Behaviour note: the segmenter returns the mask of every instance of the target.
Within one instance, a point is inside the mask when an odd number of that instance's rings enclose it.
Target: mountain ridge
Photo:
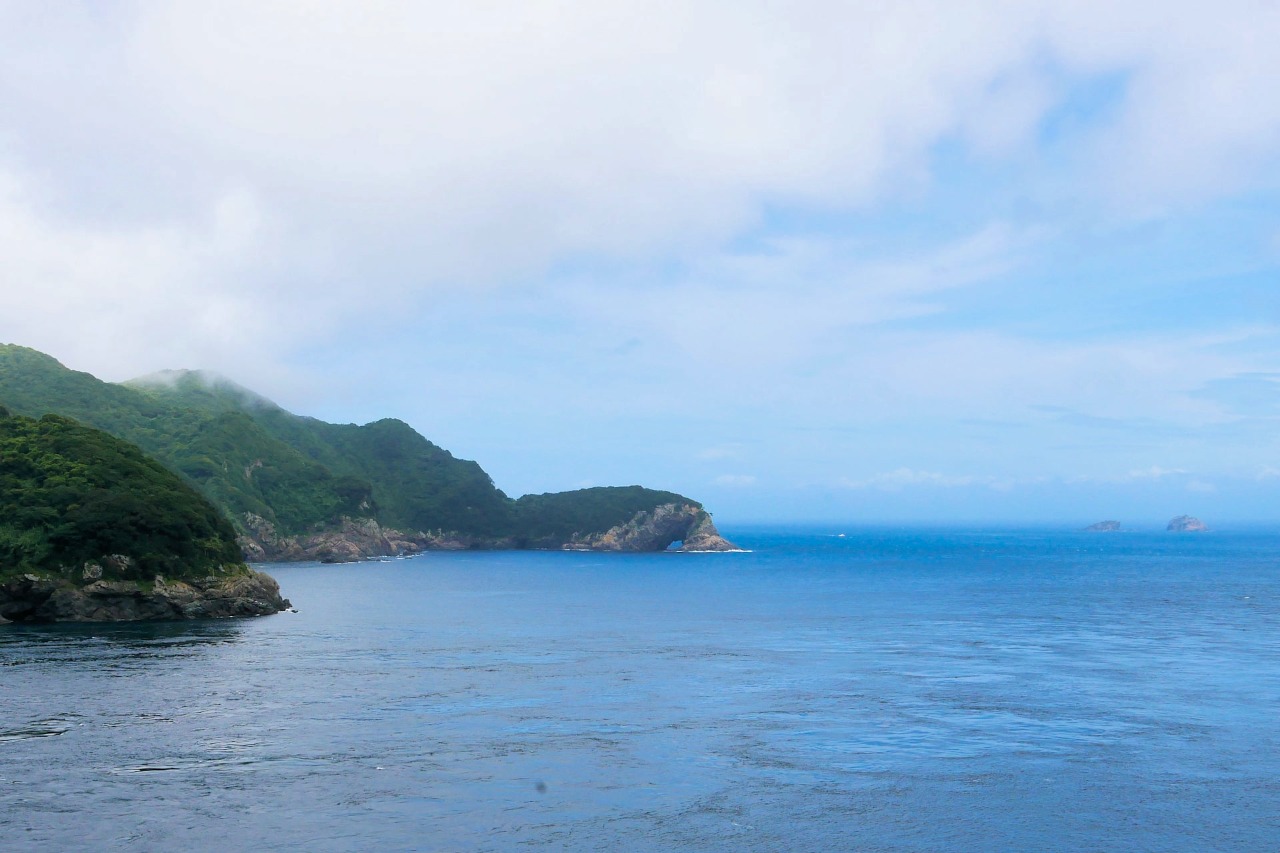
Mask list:
[[[637,486],[607,487],[512,498],[503,493],[476,461],[458,459],[396,418],[387,418],[364,424],[334,424],[295,414],[218,373],[188,370],[161,371],[115,385],[67,368],[49,356],[26,347],[0,344],[0,403],[26,416],[54,413],[71,417],[132,443],[187,479],[226,514],[237,530],[246,554],[257,559],[353,559],[378,555],[391,542],[393,553],[449,547],[492,548],[559,548],[582,543],[632,523],[639,515],[668,505],[683,522],[675,523],[667,547],[695,529],[714,534],[699,536],[700,550],[729,550],[734,546],[720,538],[701,503],[680,494]],[[636,550],[659,550],[657,537],[636,539]]]

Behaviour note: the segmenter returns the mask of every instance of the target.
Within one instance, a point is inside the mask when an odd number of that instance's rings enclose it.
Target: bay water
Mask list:
[[[0,626],[0,850],[433,850],[1268,851],[1280,849],[1280,530],[1255,528],[1196,534],[828,527],[727,530],[750,554],[434,553],[384,563],[268,565],[298,611],[260,619],[140,625]]]

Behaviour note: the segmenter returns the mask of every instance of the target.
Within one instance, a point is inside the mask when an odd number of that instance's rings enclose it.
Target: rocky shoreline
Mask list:
[[[178,620],[270,615],[290,608],[290,601],[281,597],[277,581],[263,573],[246,569],[227,577],[211,577],[168,580],[158,576],[151,582],[99,579],[82,586],[62,578],[40,573],[26,573],[0,582],[0,622],[106,622],[152,620]]]
[[[693,505],[663,504],[651,511],[639,513],[626,523],[599,534],[573,537],[558,547],[562,550],[655,552],[666,550],[678,540],[682,545],[676,550],[687,552],[735,551],[741,550],[720,535],[708,513]]]
[[[245,531],[237,540],[249,562],[285,562],[312,561],[336,563],[445,550],[555,550],[653,552],[667,550],[673,543],[680,542],[678,550],[687,552],[734,551],[742,550],[720,535],[708,513],[700,507],[690,504],[669,503],[638,513],[625,523],[600,533],[584,535],[576,534],[563,541],[553,539],[521,541],[508,537],[478,537],[446,531],[408,532],[383,527],[375,520],[344,517],[337,526],[302,535],[282,535],[271,522],[254,513],[246,513],[242,520]]]

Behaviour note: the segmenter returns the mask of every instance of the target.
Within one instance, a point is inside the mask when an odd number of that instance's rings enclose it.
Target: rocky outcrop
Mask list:
[[[682,538],[682,544],[679,550],[693,552],[730,551],[741,551],[738,547],[721,536],[708,513],[702,511],[699,518],[685,533]]]
[[[1116,520],[1105,520],[1093,524],[1083,529],[1087,532],[1111,532],[1118,531],[1122,528],[1120,522]]]
[[[638,513],[629,521],[598,534],[575,535],[560,547],[566,550],[654,552],[664,550],[677,541],[681,542],[680,551],[734,551],[739,549],[719,535],[708,513],[693,504],[662,504],[653,510]]]
[[[1186,515],[1180,515],[1170,520],[1166,529],[1173,532],[1200,532],[1207,531],[1208,527],[1202,521],[1197,518]]]
[[[281,597],[278,585],[272,577],[260,572],[245,570],[228,575],[169,581],[158,575],[150,584],[132,580],[95,580],[83,586],[63,578],[30,572],[0,582],[0,619],[21,622],[92,622],[193,619],[269,615],[291,607],[289,602]]]
[[[681,542],[680,551],[738,551],[737,547],[720,535],[709,514],[696,505],[670,503],[637,514],[626,523],[597,534],[574,534],[568,541],[546,540],[518,543],[510,538],[487,538],[442,531],[408,533],[380,526],[375,520],[343,518],[338,525],[309,534],[293,536],[280,535],[270,521],[251,513],[245,513],[244,524],[249,533],[238,538],[247,559],[254,562],[284,562],[295,561],[350,562],[385,556],[398,556],[436,550],[494,550],[527,547],[550,549],[599,551],[663,551],[676,542]]]
[[[254,562],[281,562],[310,560],[324,562],[351,562],[376,557],[416,553],[430,549],[463,549],[474,546],[468,539],[442,534],[434,536],[423,533],[407,533],[382,527],[373,519],[355,519],[344,517],[338,525],[308,534],[296,536],[279,535],[271,522],[254,513],[245,513],[244,526],[250,532],[238,539],[247,559]]]

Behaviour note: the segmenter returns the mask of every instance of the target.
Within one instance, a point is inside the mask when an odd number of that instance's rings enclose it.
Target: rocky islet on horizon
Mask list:
[[[1170,532],[1203,532],[1209,529],[1200,519],[1187,515],[1179,515],[1168,522],[1165,529]],[[1087,532],[1113,532],[1122,530],[1121,522],[1115,520],[1103,520],[1090,525],[1083,530]]]

